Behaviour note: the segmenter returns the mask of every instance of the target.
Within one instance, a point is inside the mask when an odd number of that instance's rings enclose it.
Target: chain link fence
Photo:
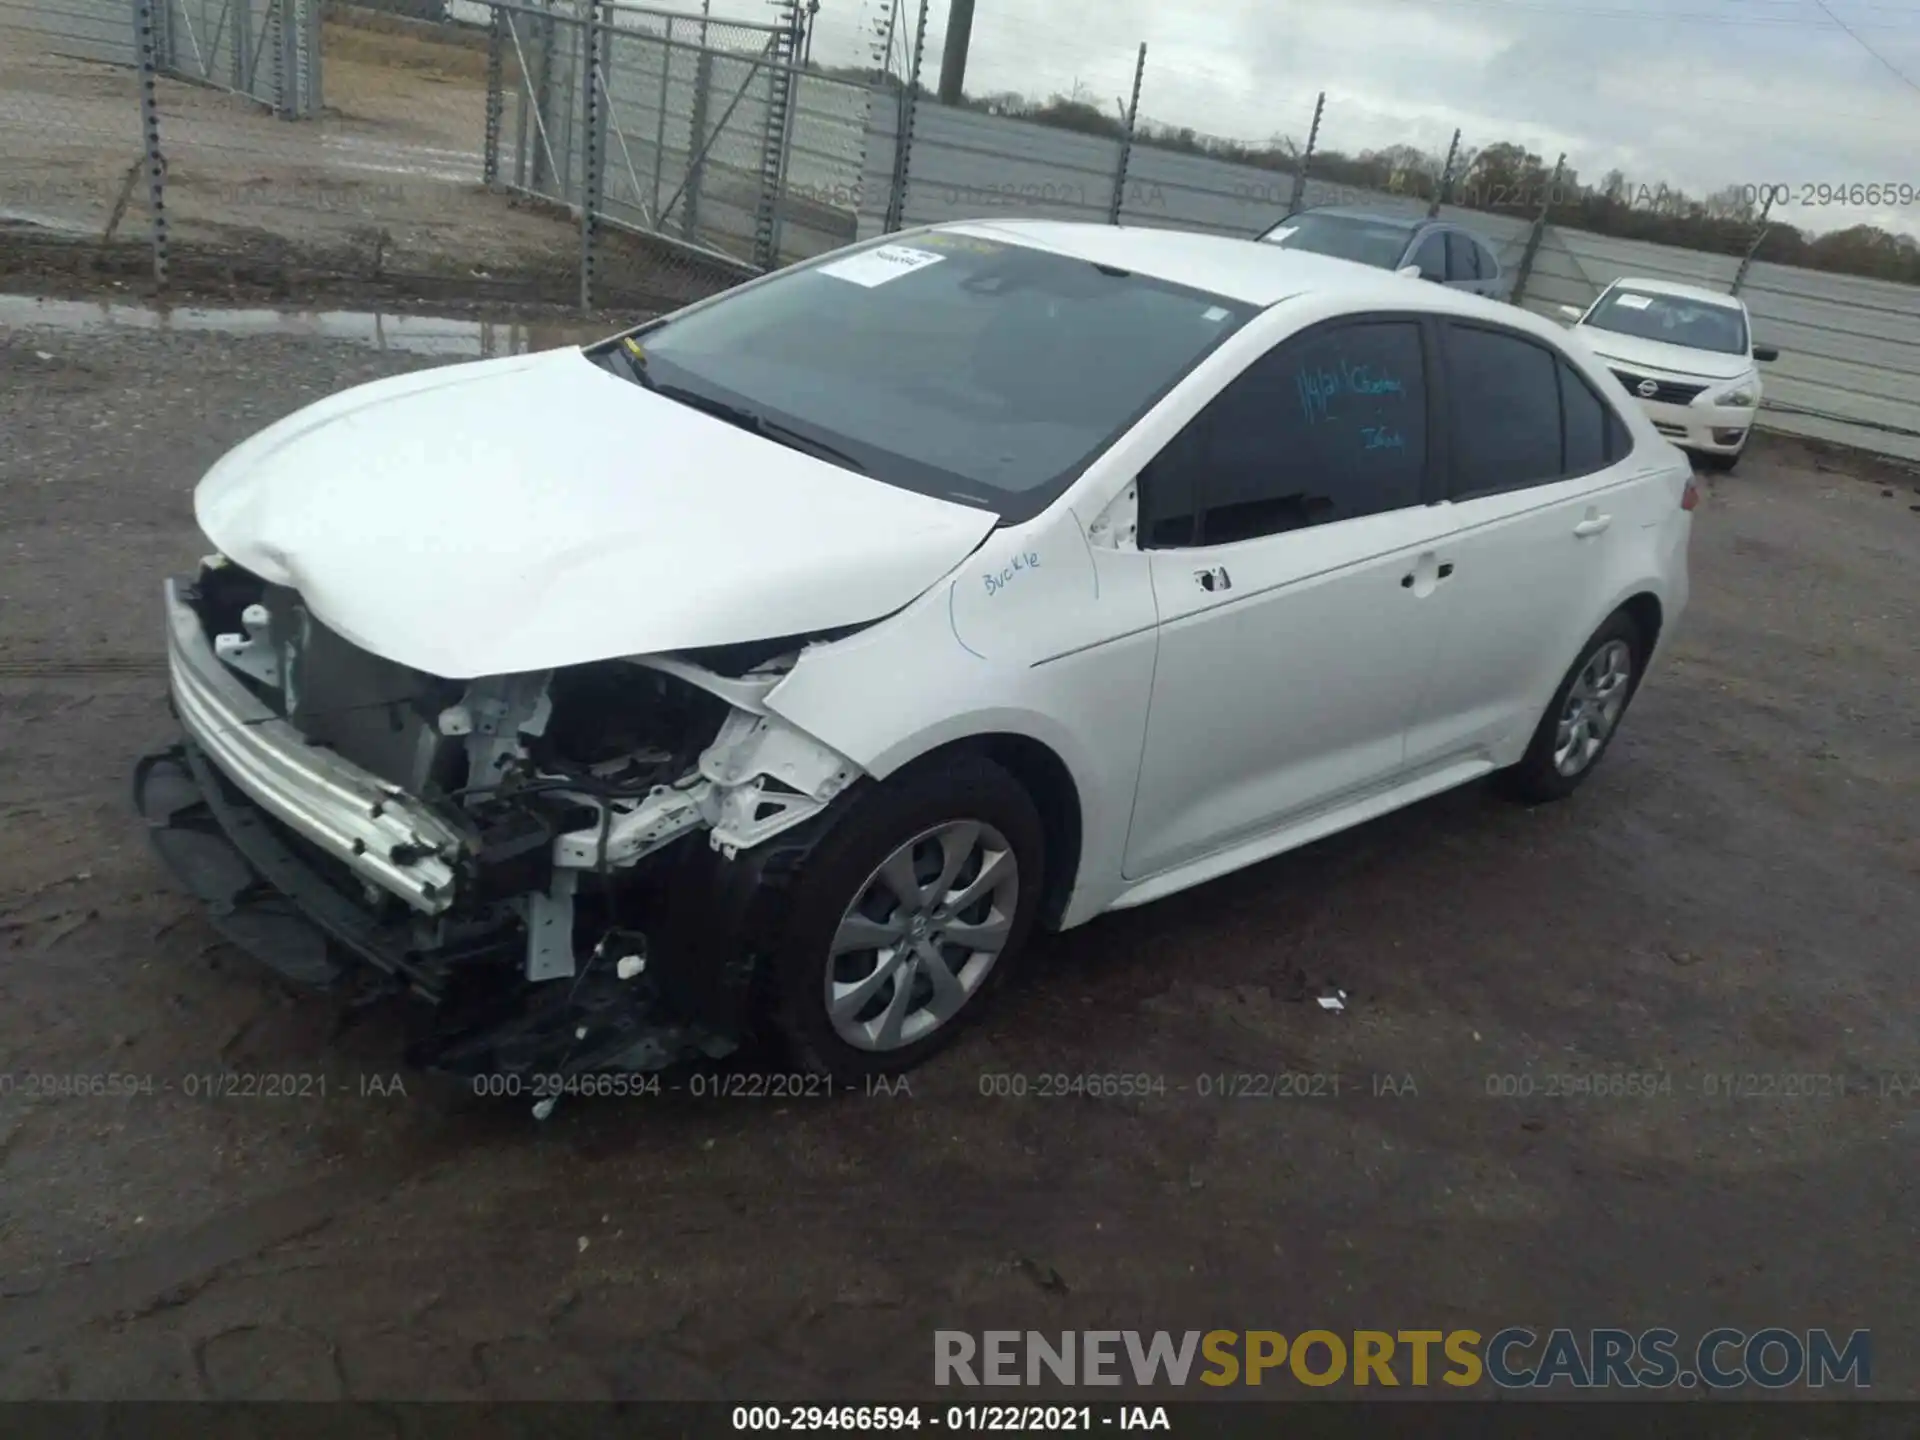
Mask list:
[[[591,0],[456,0],[403,12],[318,0],[0,0],[0,134],[11,160],[0,180],[0,271],[114,265],[165,282],[279,290],[361,284],[420,294],[505,295],[591,304],[676,303],[853,239],[868,125],[869,86],[803,70],[798,7],[775,7],[773,21],[748,21]]]
[[[135,30],[128,6],[115,0],[0,0],[0,195],[0,238],[38,234],[66,244],[118,237],[145,240],[150,222],[147,193],[140,183],[145,164]]]

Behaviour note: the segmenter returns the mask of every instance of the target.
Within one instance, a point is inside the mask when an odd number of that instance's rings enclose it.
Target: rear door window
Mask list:
[[[1447,369],[1447,402],[1452,457],[1450,493],[1457,500],[1507,492],[1557,480],[1563,476],[1564,449],[1559,372],[1564,363],[1551,349],[1515,332],[1449,321],[1443,328],[1443,352]]]
[[[1431,232],[1425,238],[1407,263],[1419,266],[1421,278],[1431,281],[1444,283],[1447,277],[1446,239],[1444,232]]]
[[[1477,281],[1482,278],[1480,263],[1480,249],[1471,238],[1462,232],[1452,231],[1447,234],[1447,269],[1449,282]]]

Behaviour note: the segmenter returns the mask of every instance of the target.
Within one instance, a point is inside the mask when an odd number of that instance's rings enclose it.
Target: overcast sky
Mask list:
[[[1515,139],[1552,161],[1562,149],[1586,183],[1617,167],[1637,186],[1677,185],[1699,194],[1733,183],[1790,186],[1794,204],[1776,208],[1776,218],[1817,232],[1866,221],[1920,236],[1920,204],[1871,211],[1799,205],[1801,186],[1880,182],[1920,191],[1920,0],[1648,0],[1143,0],[978,0],[966,89],[1044,95],[1073,89],[1110,110],[1130,87],[1137,44],[1150,45],[1141,111],[1154,120],[1256,142],[1280,132],[1304,141],[1316,91],[1329,93],[1322,144],[1348,153],[1405,141],[1441,153],[1458,125],[1468,146]],[[858,64],[864,28],[886,14],[888,0],[821,0],[815,59]],[[932,0],[923,81],[930,89],[938,79],[948,0]]]

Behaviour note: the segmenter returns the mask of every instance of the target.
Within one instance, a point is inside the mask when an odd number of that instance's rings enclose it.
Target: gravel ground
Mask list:
[[[1915,1046],[1920,684],[1914,667],[1920,502],[1913,476],[1773,442],[1711,488],[1696,525],[1694,602],[1669,664],[1650,680],[1603,772],[1570,803],[1527,813],[1469,788],[1155,906],[1044,942],[996,1022],[911,1079],[911,1094],[802,1102],[666,1098],[565,1104],[542,1126],[519,1105],[479,1105],[400,1069],[396,1025],[378,1012],[347,1029],[325,1002],[289,997],[217,938],[150,857],[126,794],[134,756],[169,731],[158,652],[157,581],[201,554],[188,503],[197,475],[247,433],[336,388],[434,361],[311,337],[0,328],[0,1067],[12,1074],[146,1076],[150,1094],[0,1098],[0,1397],[900,1397],[927,1393],[936,1328],[1499,1328],[1504,1325],[1872,1328],[1877,1395],[1920,1397],[1920,1314],[1910,1284],[1920,1046]],[[1088,1072],[1161,1076],[1166,1094],[1132,1100],[985,1098],[982,1077]],[[1338,1075],[1337,1098],[1202,1099],[1201,1075]],[[327,1094],[290,1099],[189,1095],[190,1077],[235,1071],[324,1077]],[[1548,1075],[1665,1072],[1671,1090],[1650,1098],[1546,1098]],[[1729,1099],[1706,1091],[1721,1076],[1846,1075],[1845,1096]],[[1528,1099],[1488,1094],[1523,1073],[1539,1082]],[[1348,993],[1343,1015],[1310,1003],[1329,984]]]

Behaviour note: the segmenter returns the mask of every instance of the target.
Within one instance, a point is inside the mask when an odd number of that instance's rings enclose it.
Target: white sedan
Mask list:
[[[1574,306],[1560,307],[1574,329],[1641,403],[1661,434],[1711,468],[1729,472],[1744,452],[1764,393],[1757,365],[1778,359],[1778,349],[1754,346],[1748,308],[1736,297],[1685,284],[1638,278],[1617,279],[1585,312]]]
[[[229,934],[288,976],[319,986],[372,975],[429,1000],[421,1063],[485,1074],[641,1073],[770,1034],[803,1073],[834,1084],[907,1068],[949,1040],[1020,963],[1032,937],[1173,894],[1485,775],[1531,803],[1567,796],[1593,772],[1687,603],[1692,472],[1599,363],[1552,322],[1476,296],[1273,245],[1159,230],[1028,222],[954,224],[896,235],[772,274],[596,345],[417,372],[340,393],[268,428],[221,459],[196,490],[196,517],[216,554],[165,590],[177,743],[142,760],[135,789],[158,849]]]

